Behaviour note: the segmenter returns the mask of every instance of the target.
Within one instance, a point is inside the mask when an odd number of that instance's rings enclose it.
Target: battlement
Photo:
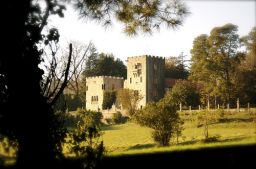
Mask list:
[[[131,59],[142,58],[151,58],[149,59],[153,58],[152,59],[156,58],[157,59],[161,59],[165,60],[165,58],[160,56],[146,55],[141,55],[139,56],[135,56],[127,57],[127,60]]]
[[[92,77],[87,77],[85,78],[89,80],[94,79],[107,79],[105,78],[114,79],[118,79],[123,80],[124,78],[123,77],[111,76],[90,76]]]

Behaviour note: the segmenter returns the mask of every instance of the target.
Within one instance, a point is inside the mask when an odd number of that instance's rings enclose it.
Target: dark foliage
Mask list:
[[[98,129],[95,125],[88,126],[84,120],[85,119],[80,119],[76,127],[69,135],[71,138],[67,143],[72,146],[70,152],[75,154],[78,158],[82,159],[81,165],[80,167],[84,169],[91,169],[96,168],[96,167],[102,158],[103,156],[104,150],[103,141],[98,141],[99,137],[100,137],[100,133]]]
[[[50,163],[52,168],[57,164],[53,161],[56,157],[61,158],[60,149],[60,142],[63,135],[57,115],[54,114],[51,108],[47,103],[45,98],[41,94],[41,88],[40,83],[43,72],[38,66],[41,61],[42,51],[37,44],[52,41],[58,41],[59,36],[56,29],[52,29],[48,32],[42,35],[42,31],[47,22],[48,16],[52,14],[57,14],[62,17],[65,6],[58,4],[56,0],[50,0],[46,1],[46,6],[45,11],[42,11],[38,3],[27,0],[23,1],[7,1],[0,3],[4,10],[1,10],[2,22],[5,25],[2,30],[5,35],[1,37],[4,42],[1,46],[1,51],[8,51],[8,55],[2,54],[0,58],[0,78],[1,76],[0,95],[0,132],[11,139],[15,139],[18,143],[17,168],[34,168],[36,164],[43,168],[48,168]]]
[[[113,55],[112,54],[110,55],[102,53],[101,54],[97,54],[89,56],[88,59],[85,70],[84,70],[83,74],[85,77],[96,76],[114,76],[127,78],[127,72],[126,67],[123,62],[119,59],[115,59]]]
[[[104,91],[103,101],[102,108],[105,109],[111,109],[112,105],[115,104],[116,100],[116,92],[114,91]]]
[[[112,120],[114,124],[121,124],[127,122],[128,118],[128,117],[122,115],[121,112],[117,111],[117,112],[113,114]]]
[[[166,97],[170,97],[175,99],[175,102],[180,103],[185,106],[194,106],[194,107],[200,104],[200,97],[199,92],[196,85],[189,81],[185,80],[178,80],[170,91],[167,92]]]
[[[187,79],[189,75],[189,71],[187,69],[184,61],[183,54],[182,54],[178,57],[170,57],[166,59],[165,64],[165,77],[169,78],[178,79]]]
[[[76,95],[68,94],[61,94],[57,101],[56,102],[53,107],[54,111],[61,111],[65,112],[66,110],[70,111],[74,111],[78,109],[78,108],[82,108],[84,105],[82,101],[80,96]]]

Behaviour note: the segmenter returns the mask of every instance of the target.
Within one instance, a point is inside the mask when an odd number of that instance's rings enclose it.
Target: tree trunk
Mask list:
[[[12,134],[18,140],[17,168],[24,168],[28,169],[33,168],[51,168],[54,160],[56,156],[54,135],[55,127],[52,126],[54,117],[50,108],[41,94],[40,81],[43,72],[37,67],[40,62],[40,54],[34,46],[34,42],[26,41],[26,30],[25,23],[28,17],[30,10],[30,6],[31,0],[24,0],[22,1],[3,1],[2,6],[9,13],[8,17],[3,17],[4,28],[3,33],[8,34],[2,38],[4,43],[1,47],[5,50],[0,51],[9,51],[8,55],[2,55],[0,59],[1,66],[0,69],[0,74],[3,73],[6,78],[6,84],[8,92],[8,97],[6,113],[8,117],[5,125],[6,131]],[[24,44],[24,43],[26,43],[26,48]]]
[[[10,75],[9,77],[10,86],[12,86],[11,91],[12,92],[10,96],[12,109],[10,109],[11,113],[16,120],[13,121],[14,134],[17,138],[19,146],[17,161],[17,166],[20,168],[36,168],[40,167],[44,168],[49,167],[48,165],[52,163],[55,156],[54,152],[54,148],[55,150],[53,136],[55,130],[54,126],[54,117],[53,113],[43,97],[40,92],[39,68],[28,65],[25,66],[25,63],[21,61],[19,65],[15,64],[14,65],[19,71],[24,76],[18,76]]]

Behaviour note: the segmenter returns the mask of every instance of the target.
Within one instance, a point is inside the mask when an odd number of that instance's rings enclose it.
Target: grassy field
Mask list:
[[[201,113],[195,111],[189,112],[190,111],[185,112],[180,112],[180,116],[184,121],[184,129],[178,143],[177,142],[176,138],[172,140],[169,147],[159,147],[156,145],[151,137],[152,130],[146,127],[142,127],[132,122],[128,122],[124,124],[118,125],[108,125],[103,127],[102,130],[103,133],[102,138],[104,142],[108,156],[117,156],[125,154],[131,154],[150,153],[172,151],[182,151],[190,149],[198,149],[208,147],[228,146],[246,144],[256,144],[256,122],[253,122],[253,116],[246,111],[236,112],[225,112],[223,115],[222,120],[213,123],[209,125],[209,133],[210,137],[215,136],[219,139],[216,141],[204,143],[204,127],[198,127],[197,116]],[[7,140],[4,141],[0,142],[0,165],[2,157],[8,158],[12,158],[14,156],[15,152],[8,144]],[[68,148],[64,146],[63,149],[64,153],[68,152]],[[256,114],[256,109],[254,109],[254,114]],[[6,147],[8,150],[7,152]]]
[[[184,122],[184,129],[182,135],[179,139],[178,145],[176,139],[171,140],[171,145],[168,147],[157,147],[152,138],[151,137],[151,129],[144,127],[140,127],[139,125],[129,122],[124,124],[118,125],[105,126],[103,129],[103,138],[105,146],[107,151],[107,155],[137,154],[140,153],[151,153],[165,151],[181,151],[189,149],[196,149],[206,147],[228,146],[232,145],[243,144],[256,144],[256,127],[250,114],[246,111],[242,111],[240,112],[225,112],[222,120],[209,125],[209,135],[217,137],[218,139],[217,141],[206,143],[204,142],[203,127],[198,127],[196,117],[200,112],[194,112],[190,113],[186,112],[181,112],[180,115]]]

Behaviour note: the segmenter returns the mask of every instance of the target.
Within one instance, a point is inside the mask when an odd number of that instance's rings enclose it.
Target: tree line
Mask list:
[[[229,104],[234,105],[239,97],[240,103],[245,104],[249,102],[255,104],[256,88],[255,89],[256,81],[256,53],[255,49],[256,43],[256,27],[252,28],[248,35],[243,37],[239,37],[238,33],[238,26],[231,24],[227,24],[222,26],[213,28],[209,35],[204,34],[200,35],[194,39],[193,46],[191,50],[191,59],[192,61],[190,70],[190,74],[188,79],[200,86],[200,98],[202,104],[206,105],[208,101],[213,105],[219,104],[225,107]]]

